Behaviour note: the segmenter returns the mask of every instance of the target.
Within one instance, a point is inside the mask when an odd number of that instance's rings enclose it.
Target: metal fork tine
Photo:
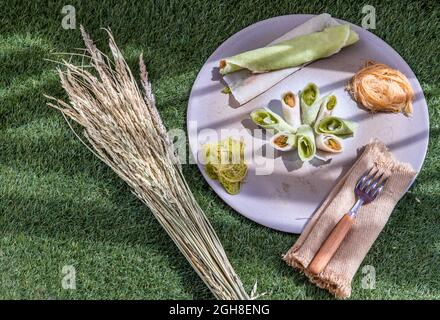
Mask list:
[[[360,187],[363,183],[365,180],[367,176],[367,175],[364,174],[358,181],[356,187],[356,188],[360,189]]]
[[[361,177],[358,181],[356,187],[358,189],[360,189],[360,187],[365,180],[366,178],[366,176],[365,175]]]
[[[370,180],[371,179],[367,178],[360,188],[362,191],[365,191],[365,188],[368,184]]]
[[[374,200],[376,196],[382,191],[383,187],[383,185],[381,185],[376,189],[375,190],[372,194],[371,196]]]
[[[371,196],[374,198],[381,192],[385,185],[388,180],[388,177],[386,177],[380,184],[374,192],[373,192]]]
[[[384,174],[383,171],[378,177],[374,179],[374,180],[366,190],[366,193],[374,192],[377,186]],[[378,172],[379,174],[379,170],[376,174],[376,176]]]
[[[370,169],[365,171],[364,173],[358,181],[357,186],[356,184],[356,188],[361,189],[362,186],[366,180],[370,173],[373,169],[374,168],[370,168]]]
[[[374,178],[377,173],[377,171],[371,174],[372,169],[371,169],[369,174],[366,180],[361,187],[361,190],[366,191],[367,187],[369,187]]]

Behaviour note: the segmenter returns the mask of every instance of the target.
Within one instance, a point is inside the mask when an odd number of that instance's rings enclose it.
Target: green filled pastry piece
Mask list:
[[[250,117],[253,122],[257,125],[265,129],[271,130],[269,129],[275,130],[275,133],[282,132],[290,132],[294,133],[297,131],[293,127],[288,124],[282,117],[277,114],[266,108],[259,108],[250,113]]]
[[[350,121],[342,119],[338,117],[332,116],[324,118],[315,126],[315,130],[317,134],[331,134],[342,137],[349,136],[354,134],[356,129],[356,124]]]
[[[306,161],[310,160],[315,156],[316,152],[315,138],[313,130],[309,125],[303,125],[298,128],[297,135],[297,148],[299,157],[302,161]]]
[[[330,56],[338,52],[344,47],[348,46],[358,41],[359,37],[355,32],[351,30],[349,25],[345,24],[326,28],[322,31],[299,36],[289,40],[270,46],[249,51],[224,59],[220,63],[220,71],[223,75],[243,69],[247,69],[252,72],[257,73],[266,72],[291,67],[295,67],[312,61]]]

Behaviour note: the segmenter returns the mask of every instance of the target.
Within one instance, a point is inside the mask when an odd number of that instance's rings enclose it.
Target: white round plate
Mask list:
[[[357,157],[357,149],[363,146],[376,137],[383,141],[399,160],[410,163],[417,171],[421,169],[428,146],[429,122],[427,105],[420,85],[413,72],[401,56],[382,40],[368,31],[357,26],[352,26],[361,38],[359,42],[326,59],[316,61],[285,79],[264,93],[242,106],[238,106],[228,95],[221,93],[223,86],[217,67],[220,59],[263,46],[312,17],[311,15],[287,15],[273,18],[256,23],[238,32],[223,43],[209,58],[200,71],[193,86],[189,100],[187,115],[188,135],[192,155],[196,159],[201,145],[223,129],[236,129],[235,137],[242,136],[246,142],[246,152],[254,143],[266,149],[267,138],[257,138],[252,131],[257,128],[249,119],[249,113],[256,108],[266,106],[280,114],[280,105],[279,98],[282,92],[289,90],[296,92],[301,89],[309,82],[315,82],[323,94],[333,92],[338,97],[338,105],[334,115],[357,122],[359,126],[356,135],[352,138],[344,140],[345,152],[336,156],[328,163],[317,161],[302,164],[294,153],[256,156],[249,164],[249,172],[239,194],[235,195],[228,195],[216,180],[212,180],[205,174],[203,165],[198,161],[198,166],[208,183],[225,202],[242,215],[262,225],[285,232],[299,233],[343,173],[347,170]],[[414,113],[413,118],[407,118],[401,114],[388,114],[384,113],[372,114],[360,109],[345,90],[345,86],[351,77],[362,67],[366,60],[373,60],[387,64],[401,71],[408,77],[415,92]],[[270,175],[261,175],[265,170],[261,164],[264,159],[268,169],[271,165],[275,168]]]

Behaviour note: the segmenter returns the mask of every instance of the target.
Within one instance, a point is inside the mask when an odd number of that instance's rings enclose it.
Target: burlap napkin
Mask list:
[[[410,164],[398,162],[381,141],[375,140],[364,147],[364,150],[352,167],[337,184],[306,226],[303,232],[291,249],[282,257],[288,264],[304,273],[316,285],[329,291],[339,298],[348,298],[351,293],[351,284],[353,277],[370,248],[385,225],[396,204],[403,195],[416,174]],[[355,219],[354,224],[333,257],[325,268],[319,275],[315,276],[308,272],[307,267],[322,244],[343,215],[348,212],[355,202],[354,187],[359,178],[365,171],[374,166],[385,172],[389,179],[381,194],[372,202],[361,207]]]

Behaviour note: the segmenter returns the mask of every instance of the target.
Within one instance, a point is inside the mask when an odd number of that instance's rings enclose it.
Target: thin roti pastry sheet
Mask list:
[[[289,91],[284,93],[281,96],[281,100],[282,110],[284,118],[289,125],[290,125],[296,130],[301,124],[300,104],[299,99],[297,94],[296,96],[293,92]],[[285,100],[287,96],[290,96],[293,103],[293,105],[289,105]]]
[[[298,154],[299,158],[303,161],[309,161],[314,157],[316,153],[316,149],[315,138],[313,130],[309,125],[303,125],[298,128],[297,133],[297,146]]]
[[[332,115],[337,105],[337,97],[333,94],[331,93],[321,98],[319,111],[315,121],[315,131],[317,130],[317,126],[321,121],[323,119]]]
[[[302,66],[298,66],[260,74],[255,74],[246,69],[224,75],[223,78],[230,89],[231,93],[240,105],[246,103],[260,94],[266,91],[285,78],[304,67]],[[339,24],[329,14],[325,13],[308,20],[304,23],[296,27],[267,45],[270,46],[295,37],[302,35],[320,31],[331,25]]]
[[[276,84],[290,75],[304,67],[307,63],[301,65],[259,74],[254,73],[249,70],[244,69],[224,75],[223,79],[229,87],[232,94],[240,105],[246,103],[260,94],[266,91]],[[274,45],[279,43],[299,36],[321,31],[328,27],[340,25],[337,21],[333,19],[330,15],[325,13],[314,17],[310,19],[301,25],[293,29],[267,45],[269,46]],[[349,38],[347,44],[356,42],[358,38],[354,32],[350,32]]]
[[[312,83],[308,83],[304,88],[299,94],[300,105],[301,111],[301,116],[302,124],[306,124],[311,126],[314,124],[321,106],[321,102],[320,93],[319,89],[316,84]]]
[[[290,151],[296,148],[296,135],[290,132],[280,132],[272,136],[272,137],[269,142],[272,147],[277,150],[282,151]],[[280,145],[280,139],[283,144],[284,145]]]
[[[332,153],[339,153],[343,152],[344,149],[342,139],[332,134],[321,134],[316,136],[315,140],[317,149],[327,152]]]
[[[344,47],[350,44],[348,41],[351,32],[349,24],[345,24],[326,28],[322,31],[296,37],[292,39],[270,46],[248,51],[220,61],[220,73],[224,75],[230,73],[235,72],[241,69],[247,69],[255,73],[262,73],[297,66],[323,58],[328,57],[338,52]]]
[[[267,130],[274,130],[275,133],[282,132],[287,132],[294,133],[297,131],[286,122],[285,122],[283,118],[274,112],[267,108],[260,108],[251,112],[250,117],[253,122],[257,125]]]
[[[357,128],[357,124],[356,123],[333,116],[329,116],[321,120],[315,127],[315,132],[318,134],[332,134],[336,135],[340,137],[345,137],[350,136],[354,134]]]

